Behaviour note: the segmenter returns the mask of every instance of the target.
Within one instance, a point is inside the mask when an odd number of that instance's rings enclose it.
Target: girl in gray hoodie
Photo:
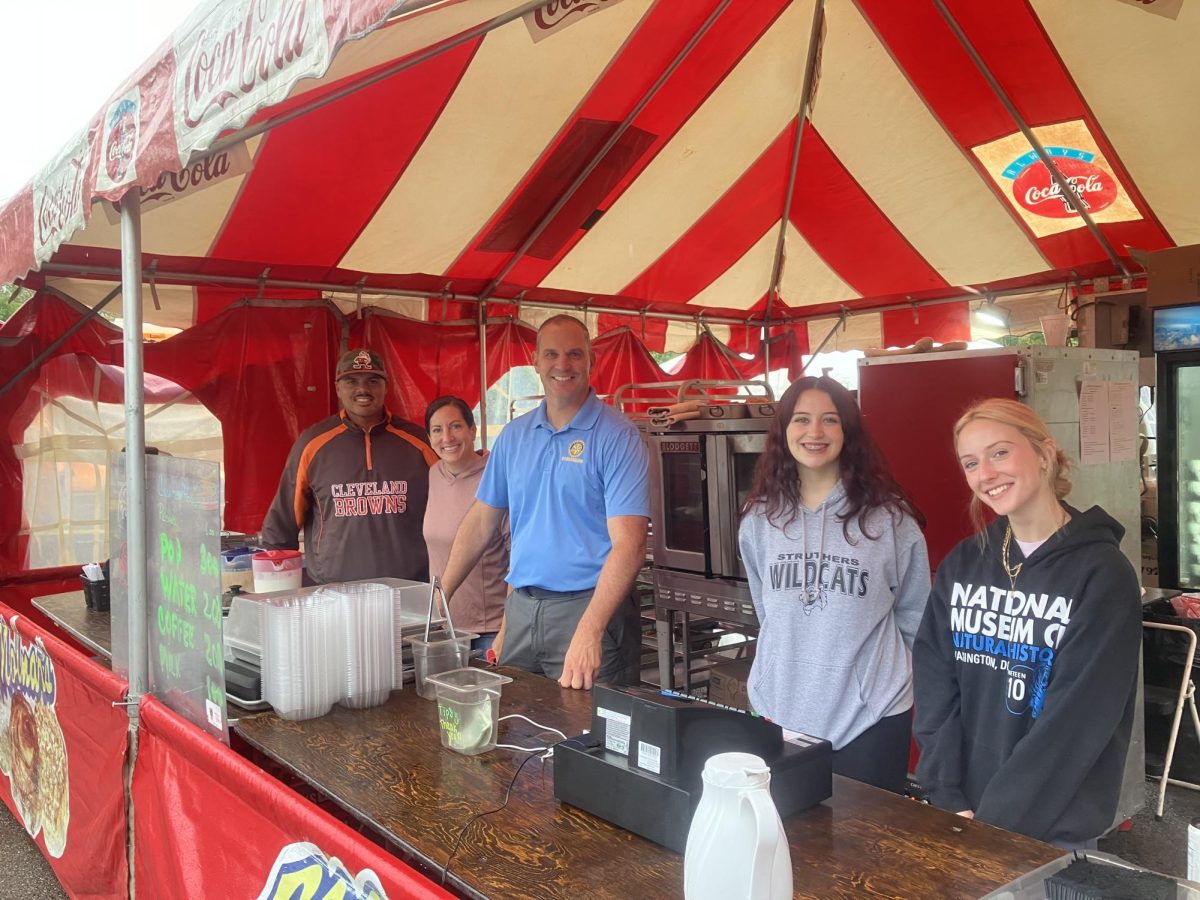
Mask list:
[[[804,377],[792,383],[779,402],[744,510],[738,538],[760,627],[748,694],[754,709],[785,728],[829,739],[834,747],[833,771],[898,793],[905,787],[911,734],[912,680],[911,649],[931,587],[922,516],[885,468],[880,452],[865,430],[853,394],[829,377]]]

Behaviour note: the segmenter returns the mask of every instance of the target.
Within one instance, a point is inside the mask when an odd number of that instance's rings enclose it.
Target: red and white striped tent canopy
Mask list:
[[[1171,0],[555,0],[538,4],[513,0],[209,0],[111,97],[86,128],[0,212],[0,280],[43,279],[90,305],[110,290],[120,263],[117,200],[134,187],[141,189],[144,264],[155,280],[153,321],[183,327],[209,319],[236,297],[385,293],[435,319],[458,298],[570,304],[760,321],[798,317],[1140,274],[1135,253],[1200,241],[1200,180],[1197,176],[1200,4]],[[930,307],[933,322],[965,324],[964,303]]]

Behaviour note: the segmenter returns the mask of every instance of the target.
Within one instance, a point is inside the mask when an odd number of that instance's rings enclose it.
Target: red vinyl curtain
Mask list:
[[[323,885],[322,897],[365,896],[438,900],[452,896],[216,740],[210,738],[146,694],[140,708],[139,752],[133,780],[137,882],[159,897],[308,897],[304,885]]]
[[[192,392],[221,421],[224,435],[226,492],[225,529],[256,533],[278,485],[287,454],[300,431],[337,409],[332,377],[342,338],[342,320],[330,303],[253,304],[248,302],[229,307],[212,319],[159,343],[145,346],[145,371],[161,375]]]

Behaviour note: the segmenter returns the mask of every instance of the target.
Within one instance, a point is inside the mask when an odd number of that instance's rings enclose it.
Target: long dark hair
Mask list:
[[[847,507],[839,517],[847,541],[851,541],[847,523],[856,518],[861,532],[870,539],[877,539],[867,530],[866,520],[870,513],[879,508],[911,516],[921,528],[925,528],[925,519],[908,495],[888,471],[877,446],[864,427],[858,406],[851,392],[831,377],[800,377],[790,385],[776,405],[776,413],[767,433],[766,446],[757,463],[753,485],[742,510],[742,516],[758,503],[764,504],[767,520],[777,527],[785,527],[797,518],[801,502],[801,468],[792,455],[787,443],[786,432],[799,398],[805,391],[816,390],[828,394],[838,412],[845,443],[838,458],[841,479],[847,496]]]

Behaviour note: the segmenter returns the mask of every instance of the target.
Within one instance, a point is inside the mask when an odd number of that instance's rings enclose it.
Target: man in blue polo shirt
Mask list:
[[[573,317],[558,314],[539,328],[535,363],[546,397],[539,407],[506,426],[490,455],[474,504],[459,529],[441,581],[448,598],[472,569],[508,511],[511,531],[510,587],[503,626],[494,646],[501,662],[557,679],[562,686],[589,690],[595,681],[616,684],[636,683],[640,673],[640,615],[631,589],[644,560],[649,507],[649,459],[639,433],[627,418],[597,398],[588,381],[594,359],[586,326]]]

